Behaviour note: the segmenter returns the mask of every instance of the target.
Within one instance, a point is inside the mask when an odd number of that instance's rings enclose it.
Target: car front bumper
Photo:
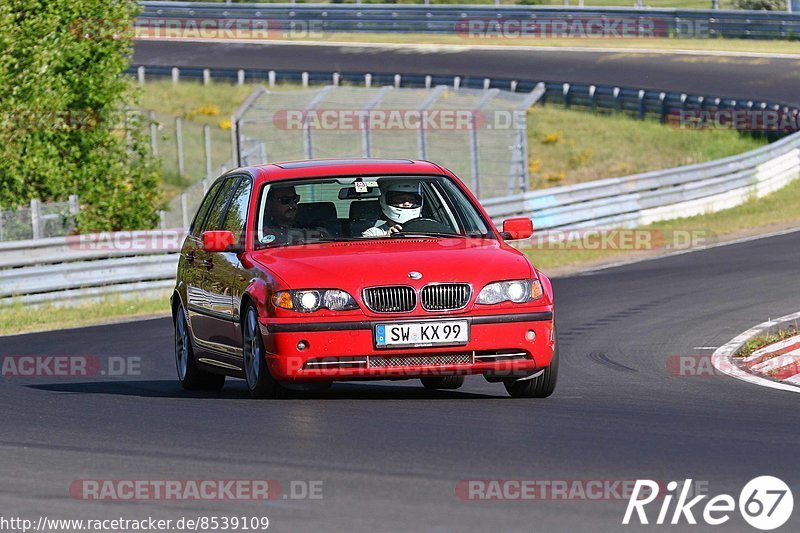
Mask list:
[[[494,379],[524,377],[548,366],[553,356],[554,342],[552,309],[541,311],[506,314],[490,314],[463,316],[411,317],[400,319],[339,321],[308,321],[268,319],[261,321],[261,329],[267,354],[267,363],[272,376],[279,381],[315,381],[369,379],[400,379],[431,376],[482,374]],[[467,344],[456,346],[426,346],[395,348],[376,348],[374,342],[374,328],[378,323],[462,319],[470,322],[470,337]]]

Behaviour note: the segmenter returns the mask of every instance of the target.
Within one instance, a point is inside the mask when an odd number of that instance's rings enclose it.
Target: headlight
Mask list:
[[[320,305],[320,294],[316,291],[299,291],[295,293],[295,298],[299,304],[298,309],[305,311],[314,311],[318,309]]]
[[[358,305],[350,294],[345,291],[334,289],[323,290],[317,289],[281,291],[275,293],[272,298],[273,304],[279,308],[304,312],[312,312],[321,308],[325,308],[335,311],[357,309]]]
[[[509,301],[516,303],[523,303],[533,301],[539,299],[543,294],[540,282],[534,279],[523,279],[490,283],[483,288],[479,294],[476,303],[489,305]]]

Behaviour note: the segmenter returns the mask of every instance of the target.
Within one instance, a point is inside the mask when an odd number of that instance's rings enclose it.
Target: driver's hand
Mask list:
[[[388,235],[392,235],[390,234],[401,232],[403,228],[402,227],[401,225],[397,225],[390,227],[387,232]]]

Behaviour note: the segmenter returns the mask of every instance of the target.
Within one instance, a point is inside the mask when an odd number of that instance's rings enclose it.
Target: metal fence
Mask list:
[[[663,38],[682,37],[792,39],[800,36],[800,14],[783,11],[705,10],[654,8],[608,7],[578,7],[511,5],[507,6],[468,5],[409,5],[387,4],[344,5],[260,4],[235,4],[225,5],[209,3],[157,2],[140,2],[143,9],[136,23],[139,28],[164,29],[167,20],[185,29],[187,20],[196,19],[233,21],[237,26],[256,31],[253,36],[267,35],[271,38],[308,38],[318,32],[431,33],[461,35],[467,40],[491,37],[517,37],[519,23],[529,24],[536,37],[536,21],[558,21],[566,25],[557,34],[549,23],[546,37],[563,36],[586,37],[586,22],[591,21],[624,20],[634,24],[643,37]],[[615,38],[620,36],[612,31],[601,37]],[[583,34],[570,34],[579,25]],[[504,21],[513,23],[513,28],[503,26]],[[501,24],[481,24],[482,20]]]
[[[147,120],[142,123],[147,129],[152,153],[160,158],[165,175],[196,179],[201,176],[210,177],[217,173],[218,169],[230,159],[230,131],[217,125],[211,125],[185,118],[157,113],[150,111]]]
[[[258,88],[234,115],[233,120],[237,142],[237,161],[243,165],[261,164],[269,161],[345,157],[414,158],[435,160],[459,174],[479,197],[490,197],[527,191],[528,183],[526,111],[540,99],[545,88],[541,84],[529,93],[489,90],[457,89],[443,85],[429,89],[398,88],[393,85],[378,87],[346,87],[329,85],[321,89],[272,92],[263,87]]]
[[[76,219],[80,209],[77,195],[72,195],[67,202],[53,202],[43,203],[38,200],[31,200],[29,207],[20,208],[15,210],[0,210],[0,241],[35,240],[67,235],[76,230]]]

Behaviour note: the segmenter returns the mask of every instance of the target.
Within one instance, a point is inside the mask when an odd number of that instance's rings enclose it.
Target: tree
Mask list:
[[[156,205],[159,199],[159,169],[149,150],[138,115],[129,111],[136,102],[135,86],[125,75],[133,45],[133,18],[138,8],[135,0],[4,0],[0,5],[0,204],[6,208],[22,205],[37,197],[45,201],[64,200],[69,194],[79,194],[82,208],[78,223],[81,231],[152,228],[157,218]]]

